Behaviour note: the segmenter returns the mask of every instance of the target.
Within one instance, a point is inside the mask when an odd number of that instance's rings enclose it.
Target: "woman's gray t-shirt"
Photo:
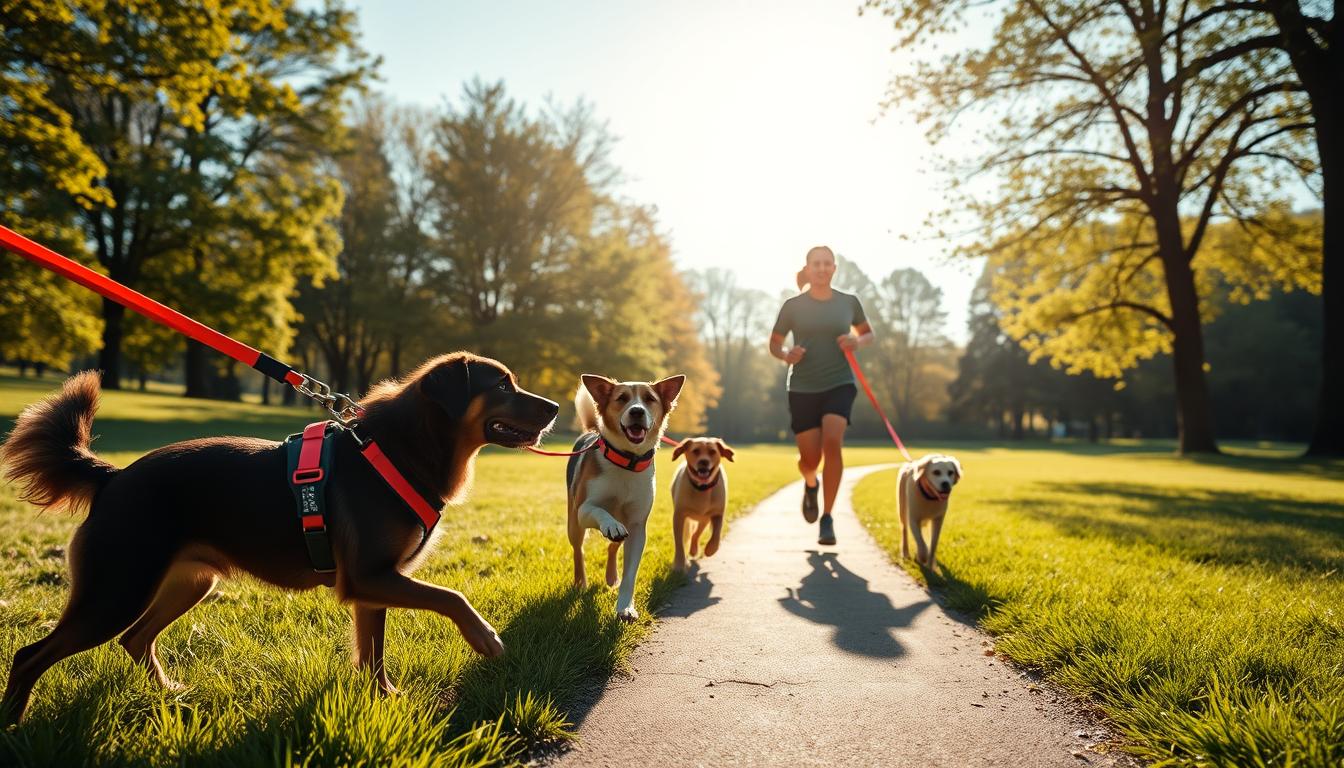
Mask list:
[[[784,302],[772,332],[782,336],[792,332],[794,346],[802,346],[806,351],[801,361],[790,366],[787,387],[789,392],[809,393],[822,392],[840,386],[856,382],[842,350],[837,342],[837,337],[850,332],[852,327],[867,321],[857,296],[833,290],[831,299],[819,301],[806,292]]]

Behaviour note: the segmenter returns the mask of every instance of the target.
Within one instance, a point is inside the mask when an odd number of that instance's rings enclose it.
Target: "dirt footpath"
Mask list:
[[[943,610],[909,576],[895,568],[859,524],[848,503],[854,482],[882,466],[847,469],[835,512],[838,546],[817,546],[815,525],[806,525],[799,511],[801,484],[797,482],[763,501],[751,514],[731,524],[718,555],[700,563],[689,585],[679,590],[663,610],[653,637],[634,653],[631,675],[617,678],[576,711],[579,742],[566,752],[542,760],[548,765],[617,767],[815,765],[1034,766],[1133,765],[1129,758],[1107,750],[1108,734],[1066,697],[990,656],[992,639]],[[955,500],[947,524],[957,526]]]

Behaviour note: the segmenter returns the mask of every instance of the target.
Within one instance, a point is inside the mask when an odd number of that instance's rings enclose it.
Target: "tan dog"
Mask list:
[[[939,454],[931,454],[902,466],[898,477],[897,500],[902,529],[901,556],[909,559],[907,530],[913,534],[917,549],[916,561],[932,570],[935,566],[936,550],[951,491],[962,475],[961,466],[956,458]],[[931,540],[926,546],[922,529],[927,522],[931,527]]]
[[[687,524],[694,521],[696,527],[690,539],[690,557],[699,555],[699,539],[706,526],[711,526],[711,535],[704,548],[704,557],[710,557],[717,551],[721,536],[727,496],[727,479],[725,470],[720,466],[722,459],[733,460],[734,451],[719,438],[686,438],[675,448],[673,455],[674,460],[685,454],[687,460],[676,472],[671,487],[674,508],[673,527],[675,546],[674,569],[684,573],[687,567],[684,543]]]
[[[633,605],[635,583],[646,536],[646,525],[655,495],[654,455],[686,378],[682,374],[653,382],[618,382],[605,377],[585,374],[575,397],[576,413],[585,432],[576,442],[567,469],[568,509],[568,536],[573,549],[575,585],[586,586],[583,544],[587,529],[597,529],[610,541],[605,578],[609,586],[617,585],[616,551],[624,544],[624,569],[615,609],[620,620],[633,621],[639,615]]]

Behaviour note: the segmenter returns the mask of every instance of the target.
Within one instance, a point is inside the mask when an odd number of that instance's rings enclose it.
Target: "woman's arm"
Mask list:
[[[852,333],[839,336],[836,340],[842,349],[851,350],[868,345],[873,341],[874,335],[871,325],[866,321],[852,327]]]
[[[802,347],[796,345],[790,348],[786,349],[784,344],[785,340],[784,334],[776,333],[772,333],[769,338],[768,347],[771,355],[780,360],[792,365],[801,360],[806,350]]]

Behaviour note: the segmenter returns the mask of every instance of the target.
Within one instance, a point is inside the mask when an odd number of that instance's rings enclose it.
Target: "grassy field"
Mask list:
[[[1035,669],[1101,708],[1142,758],[1166,765],[1275,766],[1344,766],[1344,464],[1274,460],[1275,450],[1244,449],[1241,456],[1185,461],[1141,447],[1097,448],[1079,446],[1075,451],[955,448],[967,474],[955,493],[938,554],[942,574],[925,574],[907,561],[909,572],[926,581],[952,606],[972,613],[995,635],[997,652]],[[896,561],[899,555],[900,527],[894,504],[895,471],[876,473],[858,485],[854,503],[867,527]]]
[[[179,694],[158,691],[115,643],[75,656],[54,668],[39,682],[23,728],[0,733],[0,765],[485,765],[511,762],[533,744],[566,737],[566,706],[619,669],[652,625],[648,613],[633,627],[614,620],[615,591],[600,585],[579,593],[571,589],[572,563],[565,534],[563,460],[487,448],[478,464],[475,490],[468,504],[444,516],[442,545],[418,576],[462,591],[500,632],[508,648],[503,658],[486,662],[473,655],[448,620],[426,613],[392,610],[388,630],[388,665],[402,696],[381,700],[349,665],[349,615],[325,590],[288,594],[247,580],[230,581],[164,633],[158,647],[170,675],[189,687]],[[40,515],[0,487],[0,657],[6,676],[13,651],[43,635],[59,615],[67,592],[64,547],[78,520],[64,515]],[[97,451],[121,466],[162,443],[204,435],[245,434],[277,438],[302,428],[317,412],[187,400],[161,393],[107,392],[95,426]],[[660,491],[636,595],[641,608],[657,604],[679,579],[670,573],[670,452],[663,451],[658,466]],[[795,477],[793,453],[782,445],[740,450],[731,469],[733,515]],[[7,432],[14,413],[60,384],[0,376],[0,427]],[[589,573],[599,578],[606,548],[590,534]],[[891,451],[856,449],[851,462],[882,461]]]

